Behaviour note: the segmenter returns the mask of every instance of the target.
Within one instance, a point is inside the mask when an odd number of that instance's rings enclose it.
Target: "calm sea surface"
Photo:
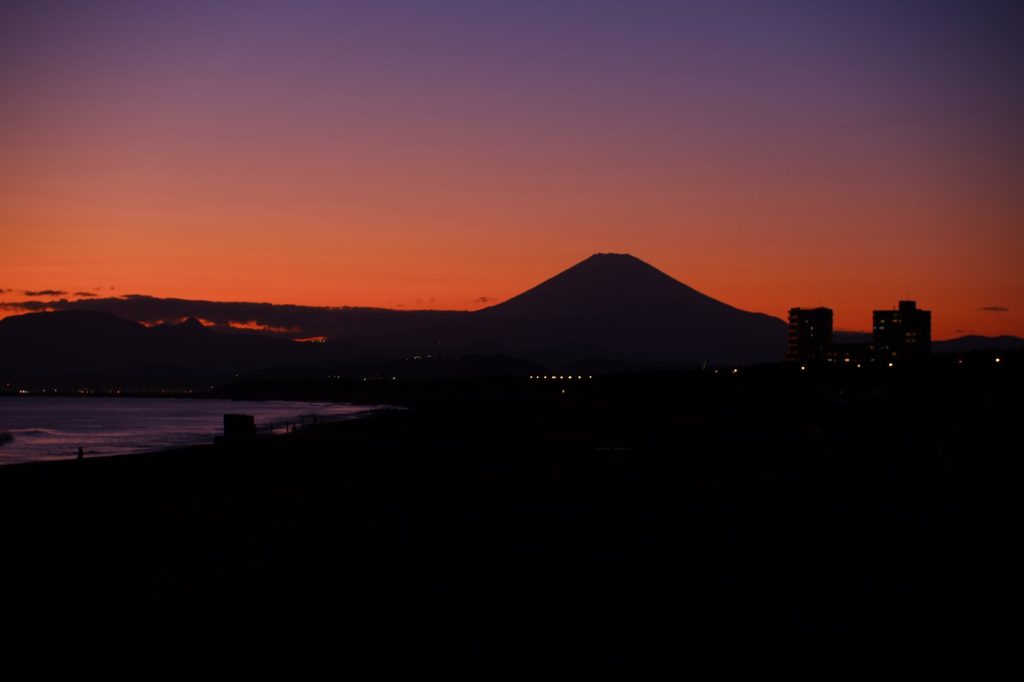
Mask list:
[[[7,433],[13,436],[13,441],[0,444],[0,465],[26,461],[74,458],[80,445],[88,457],[151,451],[196,443],[208,443],[223,431],[223,414],[228,413],[254,414],[257,427],[315,415],[333,420],[362,413],[373,408],[346,404],[279,401],[241,401],[152,398],[46,397],[0,397],[0,434]]]

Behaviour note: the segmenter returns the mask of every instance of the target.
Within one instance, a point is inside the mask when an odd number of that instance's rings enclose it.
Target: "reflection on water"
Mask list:
[[[0,397],[0,434],[9,433],[14,439],[0,444],[0,464],[38,460],[74,458],[80,445],[88,457],[149,451],[211,441],[213,436],[222,433],[224,413],[254,414],[257,426],[315,416],[336,419],[361,413],[373,408],[348,404],[281,401],[241,401],[147,398]]]

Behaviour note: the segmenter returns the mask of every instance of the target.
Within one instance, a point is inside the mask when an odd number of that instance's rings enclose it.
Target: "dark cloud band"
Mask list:
[[[46,289],[42,290],[24,290],[23,294],[30,297],[53,296],[65,296],[68,292],[59,290]]]

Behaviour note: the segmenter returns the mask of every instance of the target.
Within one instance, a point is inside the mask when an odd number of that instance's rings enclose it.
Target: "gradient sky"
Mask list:
[[[1024,335],[1024,54],[1021,2],[686,2],[519,0],[515,2],[79,1],[6,0],[0,7],[0,285],[4,301],[24,298],[23,290],[58,290],[307,304],[467,309],[508,298],[597,251],[631,252],[702,292],[744,309],[779,315],[794,305],[827,305],[835,309],[837,328],[868,329],[871,311],[910,296],[933,311],[936,338],[972,333]]]

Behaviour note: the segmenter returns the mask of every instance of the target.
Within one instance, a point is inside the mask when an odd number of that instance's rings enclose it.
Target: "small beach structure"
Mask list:
[[[230,414],[224,414],[224,436],[230,436],[251,435],[255,433],[255,420],[254,415],[240,414]]]

